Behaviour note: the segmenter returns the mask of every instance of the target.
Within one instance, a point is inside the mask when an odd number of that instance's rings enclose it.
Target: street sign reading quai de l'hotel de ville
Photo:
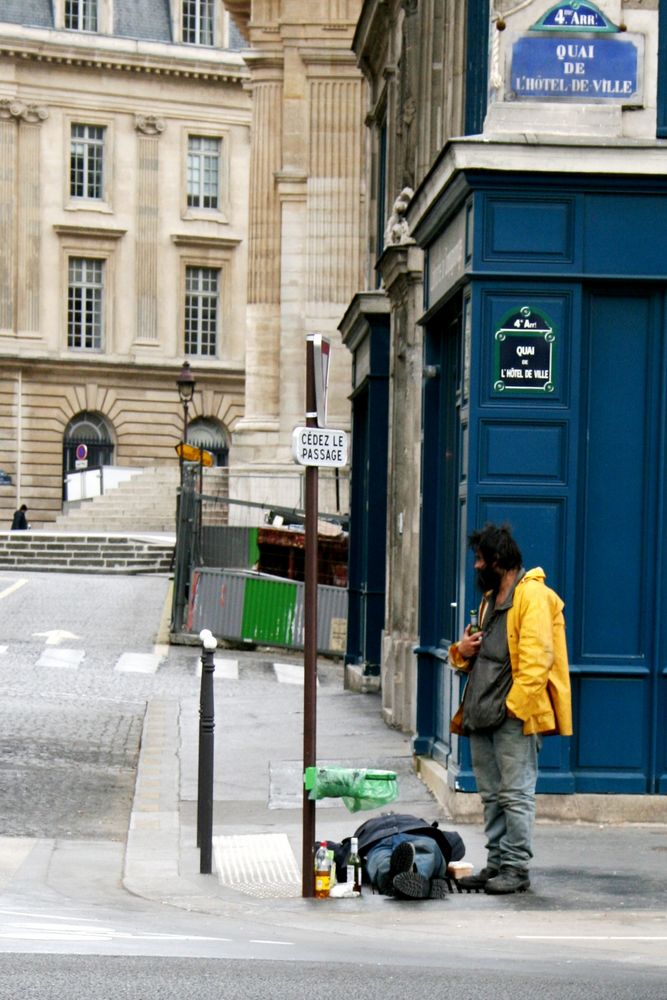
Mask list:
[[[642,105],[643,99],[643,72],[644,40],[641,35],[629,34],[614,24],[593,4],[574,1],[551,7],[531,28],[529,32],[514,39],[509,47],[508,90],[506,97],[511,100],[554,100],[600,102],[619,102],[626,106]]]

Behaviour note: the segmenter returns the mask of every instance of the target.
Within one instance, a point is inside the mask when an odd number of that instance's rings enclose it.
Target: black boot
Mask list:
[[[508,894],[526,891],[530,886],[530,880],[527,870],[503,865],[496,876],[488,880],[484,888],[485,893],[490,894]]]
[[[477,891],[485,889],[487,882],[499,874],[499,870],[489,867],[484,867],[476,874],[469,876],[465,876],[457,880],[457,886],[466,891]]]

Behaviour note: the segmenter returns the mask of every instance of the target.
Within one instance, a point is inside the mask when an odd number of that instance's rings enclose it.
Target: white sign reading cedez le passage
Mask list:
[[[293,455],[298,464],[306,466],[333,467],[341,467],[346,465],[348,461],[348,436],[345,431],[328,428],[310,427],[298,427],[293,430],[292,447]]]

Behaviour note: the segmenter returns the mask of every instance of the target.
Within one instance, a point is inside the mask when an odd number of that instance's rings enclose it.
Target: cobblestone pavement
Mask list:
[[[0,836],[124,840],[127,835],[143,724],[148,703],[157,700],[190,704],[196,716],[198,702],[200,651],[197,647],[169,647],[158,641],[170,584],[166,577],[104,577],[89,575],[0,573]],[[241,678],[247,697],[264,690],[268,677],[278,684],[272,658],[218,650],[216,675],[224,686]],[[340,690],[339,668],[333,664],[324,668],[319,683]]]
[[[146,702],[155,695],[177,698],[192,691],[197,656],[192,649],[162,650],[154,644],[168,589],[167,578],[107,577],[3,573],[0,582],[0,836],[122,840],[126,837]],[[154,663],[154,674],[118,669],[121,657],[139,653],[139,664]]]

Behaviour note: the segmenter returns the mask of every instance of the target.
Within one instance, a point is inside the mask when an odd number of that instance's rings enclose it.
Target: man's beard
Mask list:
[[[477,570],[477,584],[482,593],[486,593],[491,590],[496,595],[500,587],[500,577],[492,567],[487,566],[482,569]]]

